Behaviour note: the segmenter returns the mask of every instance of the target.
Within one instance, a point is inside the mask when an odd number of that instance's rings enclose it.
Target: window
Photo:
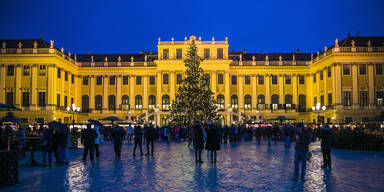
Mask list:
[[[39,76],[45,76],[46,74],[46,66],[44,65],[40,65],[39,68]]]
[[[260,75],[259,77],[258,75],[258,83],[259,85],[263,85],[264,83],[264,76]]]
[[[168,85],[169,76],[166,72],[164,75],[163,73],[163,83],[164,85]]]
[[[305,79],[304,75],[299,75],[299,84],[305,84]]]
[[[108,98],[108,110],[114,110],[116,109],[116,105],[115,107],[116,103],[116,99],[115,95],[109,95]]]
[[[249,75],[245,75],[244,77],[245,83],[246,85],[250,85],[251,80],[250,82],[250,76]]]
[[[351,92],[349,91],[343,91],[343,105],[346,106],[351,106]]]
[[[130,109],[129,100],[129,96],[127,95],[123,95],[122,98],[122,107],[121,105],[122,110],[126,111]]]
[[[320,102],[321,106],[324,106],[325,105],[324,100],[324,95],[321,95],[320,98]]]
[[[285,108],[286,110],[290,110],[292,106],[292,102],[293,98],[292,95],[288,94],[286,95],[285,96]]]
[[[101,76],[97,76],[96,79],[96,85],[102,85],[103,79],[103,77]]]
[[[124,77],[123,75],[123,85],[128,85],[129,80],[129,76],[125,75]]]
[[[360,91],[359,102],[360,106],[368,106],[368,92],[366,91]]]
[[[30,93],[28,92],[23,92],[22,95],[22,106],[24,106],[25,107],[30,105]]]
[[[149,80],[150,85],[155,85],[155,76],[151,76],[150,75]]]
[[[384,64],[376,64],[376,75],[383,75],[383,66]]]
[[[277,94],[273,94],[271,98],[272,102],[272,110],[276,110],[280,107],[278,107],[279,103],[279,96]]]
[[[343,64],[343,75],[350,75],[350,64]]]
[[[7,68],[7,76],[14,76],[14,65],[8,65]]]
[[[142,96],[140,95],[136,95],[135,98],[135,109],[137,110],[141,110],[143,106],[142,105]]]
[[[89,96],[87,95],[83,95],[82,98],[82,109],[81,107],[82,112],[89,112]]]
[[[217,104],[218,110],[224,110],[225,100],[223,95],[221,94],[220,93],[217,97]]]
[[[306,96],[302,94],[300,95],[299,96],[299,101],[298,112],[305,112],[306,110]]]
[[[46,106],[46,93],[44,92],[39,92],[38,97],[38,106]]]
[[[331,69],[333,68],[329,67],[327,69],[327,76],[329,77],[333,76],[332,75]]]
[[[224,80],[223,74],[222,73],[218,73],[218,84],[223,84]]]
[[[217,51],[217,58],[219,59],[223,59],[223,48],[218,48]]]
[[[272,75],[272,84],[277,84],[278,80],[277,79],[277,75]]]
[[[331,106],[333,103],[332,97],[332,93],[328,93],[328,106]]]
[[[285,78],[285,83],[287,84],[291,84],[291,76],[290,75],[286,75]]]
[[[100,95],[96,95],[95,98],[95,110],[102,110],[103,100],[102,101],[102,96]]]
[[[59,94],[57,94],[57,97],[56,106],[59,107],[61,106],[61,95]]]
[[[252,97],[249,95],[245,95],[244,98],[244,110],[251,110],[252,108]]]
[[[162,98],[162,109],[168,111],[170,108],[170,97],[167,95],[163,95]]]
[[[204,77],[205,79],[208,83],[209,86],[210,82],[210,74],[204,74]]]
[[[152,110],[155,109],[156,101],[156,96],[152,95],[150,95],[148,101],[148,109]]]
[[[265,96],[263,95],[258,95],[257,102],[258,105],[257,106],[258,110],[264,110],[265,108]]]
[[[361,117],[363,123],[364,122],[369,122],[369,117]]]
[[[68,97],[66,96],[64,96],[64,107],[67,107],[68,105]]]
[[[28,66],[24,65],[23,68],[23,76],[30,76],[30,66]]]
[[[10,106],[14,105],[14,96],[13,92],[6,92],[6,104],[8,105],[12,105]]]
[[[85,76],[83,78],[83,85],[88,85],[88,78],[89,77]]]
[[[239,109],[238,108],[238,96],[236,95],[232,95],[231,98],[231,108],[235,110]]]
[[[359,67],[359,74],[362,75],[366,75],[367,73],[367,65],[365,64],[360,64]]]
[[[60,78],[61,78],[61,68],[57,68],[57,77]]]
[[[182,82],[182,74],[177,74],[176,77],[176,82],[177,84],[181,84]]]
[[[313,81],[315,84],[317,80],[316,79],[316,74],[313,74]]]
[[[323,71],[322,70],[318,73],[321,73],[319,74],[320,76],[320,80],[323,80]]]
[[[109,85],[115,85],[116,80],[116,76],[109,76]]]
[[[181,59],[182,57],[182,49],[178,48],[180,49],[176,49],[176,59]]]
[[[142,83],[142,76],[136,76],[136,85],[141,85]]]
[[[163,59],[167,60],[169,57],[169,49],[163,49]]]
[[[68,73],[69,72],[65,71],[65,81],[68,81]]]
[[[72,73],[71,78],[71,83],[74,84],[74,81],[75,77]]]
[[[210,49],[208,48],[204,48],[204,59],[209,59],[210,57]]]
[[[232,85],[236,85],[237,83],[237,76],[232,76]]]
[[[377,91],[376,94],[376,104],[377,106],[381,106],[384,105],[383,99],[384,95],[384,91]]]

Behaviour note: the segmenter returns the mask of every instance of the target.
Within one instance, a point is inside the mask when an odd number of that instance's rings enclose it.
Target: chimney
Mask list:
[[[360,32],[357,32],[357,37],[360,37]]]
[[[297,48],[296,53],[300,53],[299,48],[298,50]]]
[[[350,36],[350,32],[348,32],[347,35],[348,39]]]

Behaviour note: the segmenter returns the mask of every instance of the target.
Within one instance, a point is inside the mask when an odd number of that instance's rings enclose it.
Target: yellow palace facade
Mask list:
[[[358,35],[346,38],[340,41],[336,39],[335,44],[316,53],[302,53],[298,51],[290,53],[250,53],[229,51],[228,37],[221,41],[217,41],[213,38],[208,42],[194,36],[185,37],[184,41],[162,41],[159,37],[157,45],[157,52],[141,52],[137,54],[72,54],[62,48],[56,48],[53,41],[47,42],[41,39],[1,40],[0,65],[0,102],[18,107],[23,110],[14,113],[25,122],[33,123],[40,122],[48,122],[55,119],[67,123],[72,123],[73,113],[65,108],[74,104],[80,107],[80,111],[74,114],[75,122],[80,123],[88,119],[99,119],[110,116],[115,116],[126,121],[153,121],[160,125],[168,123],[170,106],[182,78],[185,67],[183,60],[190,44],[194,39],[198,49],[199,55],[204,59],[201,64],[206,76],[209,77],[211,89],[217,101],[218,113],[226,124],[248,120],[265,120],[282,116],[298,121],[311,122],[318,120],[326,122],[336,122],[367,121],[377,115],[383,110],[384,84],[384,37],[362,37]],[[316,113],[310,108],[318,103],[327,108]],[[0,116],[4,116],[6,112],[0,112]]]

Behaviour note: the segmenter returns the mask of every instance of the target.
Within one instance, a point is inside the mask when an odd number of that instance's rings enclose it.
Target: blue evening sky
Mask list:
[[[229,37],[230,50],[241,50],[245,49],[249,52],[294,52],[297,48],[302,52],[314,52],[332,44],[336,38],[342,39],[346,37],[348,32],[355,36],[358,31],[363,36],[384,36],[384,0],[323,0],[319,1],[311,0],[238,0],[234,1],[222,0],[218,1],[208,0],[189,1],[183,0],[158,0],[154,1],[144,0],[126,0],[122,1],[108,0],[65,0],[61,1],[47,0],[0,0],[0,39],[40,38],[41,33],[45,40],[54,40],[57,47],[63,47],[73,53],[84,53],[88,51],[92,53],[136,53],[140,50],[156,51],[157,40],[158,36],[163,40],[170,40],[172,36],[177,40],[184,40],[184,37],[192,35],[201,36],[203,40],[209,40],[214,36],[216,40],[224,40],[225,36]]]

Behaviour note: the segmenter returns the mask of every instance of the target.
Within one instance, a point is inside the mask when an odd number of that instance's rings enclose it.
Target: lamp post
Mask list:
[[[69,107],[69,106],[66,108],[67,112],[72,113],[72,128],[74,127],[75,121],[74,116],[76,112],[80,112],[80,107],[76,107],[76,105],[74,104],[72,104],[72,107]]]
[[[315,112],[317,115],[317,123],[319,120],[320,113],[325,112],[326,108],[326,106],[321,106],[321,104],[319,103],[317,103],[316,106],[312,106],[312,110],[314,114]]]

